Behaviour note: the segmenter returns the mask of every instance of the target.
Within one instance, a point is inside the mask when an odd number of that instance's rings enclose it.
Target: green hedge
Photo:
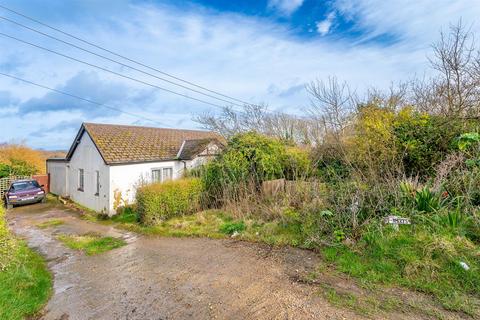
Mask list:
[[[202,184],[199,178],[190,178],[188,179],[183,179],[161,183],[150,184],[139,188],[136,194],[137,209],[141,222],[146,225],[154,225],[167,219],[177,216],[191,214],[200,208],[200,199],[202,191]]]

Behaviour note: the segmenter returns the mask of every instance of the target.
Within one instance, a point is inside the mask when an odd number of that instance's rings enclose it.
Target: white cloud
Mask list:
[[[374,0],[358,0],[354,2],[350,0],[334,0],[333,4],[338,13],[353,23],[357,31],[364,34],[363,42],[385,34],[393,35],[412,46],[417,45],[426,48],[438,37],[439,29],[447,27],[449,23],[455,23],[461,18],[468,26],[473,23],[473,31],[480,32],[480,26],[477,22],[480,15],[480,1],[464,0],[400,0],[396,1]]]
[[[350,38],[305,39],[292,35],[288,29],[268,20],[236,14],[212,12],[200,8],[194,11],[163,5],[132,5],[110,13],[108,6],[101,11],[89,10],[87,21],[73,19],[54,22],[56,26],[120,53],[167,72],[252,103],[266,102],[273,108],[296,114],[309,104],[307,93],[301,89],[302,85],[316,78],[324,79],[332,74],[350,82],[359,92],[370,86],[388,87],[392,81],[409,79],[417,73],[422,74],[427,68],[426,56],[430,51],[430,43],[436,39],[440,28],[462,16],[467,24],[473,22],[475,17],[480,15],[480,3],[464,0],[458,0],[453,4],[446,0],[432,8],[433,0],[405,0],[399,5],[397,1],[359,0],[358,6],[346,7],[347,0],[339,0],[335,3],[336,21],[343,17],[350,17],[356,29],[366,31],[365,40],[385,33],[400,35],[400,41],[385,46],[374,42],[355,42]],[[8,116],[0,112],[1,141],[26,139],[32,146],[50,148],[68,147],[77,127],[58,135],[51,134],[51,139],[30,137],[40,126],[47,131],[61,122],[73,119],[114,123],[134,123],[137,119],[128,115],[113,113],[98,114],[77,110],[46,111],[41,114],[12,115],[11,110],[28,100],[45,98],[47,91],[1,77],[0,89],[11,94]],[[64,88],[69,81],[81,72],[93,72],[90,68],[0,37],[0,68],[8,66],[8,72],[53,87]],[[150,100],[132,103],[130,99],[112,101],[116,107],[183,128],[195,128],[196,124],[190,119],[196,113],[216,110],[211,107],[163,92],[154,89]],[[10,28],[5,23],[3,32],[11,34],[176,91],[192,95],[186,91],[145,75],[140,74],[57,44],[44,38]],[[130,97],[149,88],[131,81],[93,70],[99,77],[92,77],[103,89],[107,83],[114,83]],[[80,87],[71,86],[72,93],[85,94]],[[12,64],[12,56],[22,57],[21,63]],[[477,24],[474,30],[479,31]]]
[[[304,1],[305,0],[269,0],[268,5],[269,8],[273,8],[283,15],[288,16],[290,16],[294,12],[301,7]]]
[[[319,34],[323,36],[329,33],[332,26],[335,18],[336,16],[335,12],[332,12],[327,15],[326,19],[325,19],[316,23],[317,31]]]

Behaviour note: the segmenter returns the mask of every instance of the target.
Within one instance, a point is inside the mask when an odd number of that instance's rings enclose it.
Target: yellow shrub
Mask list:
[[[45,173],[46,169],[46,162],[45,164],[46,157],[42,152],[30,148],[24,145],[18,144],[9,144],[0,146],[0,163],[11,164],[11,160],[17,160],[24,161],[28,164],[34,166],[36,169],[37,173]]]

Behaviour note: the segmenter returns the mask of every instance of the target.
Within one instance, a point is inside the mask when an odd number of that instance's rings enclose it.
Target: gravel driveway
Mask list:
[[[44,255],[54,276],[54,293],[45,309],[43,319],[353,319],[360,317],[334,307],[320,297],[314,287],[296,281],[298,274],[304,274],[316,265],[317,255],[307,251],[291,249],[272,249],[266,246],[228,240],[218,240],[187,238],[161,238],[140,236],[108,226],[79,219],[75,213],[60,205],[39,204],[31,206],[20,207],[9,211],[9,223],[14,232],[28,240],[29,245]],[[83,234],[89,232],[96,232],[106,235],[123,238],[129,243],[125,246],[96,256],[87,256],[82,253],[68,249],[54,238],[57,233]],[[65,224],[45,229],[38,229],[35,225],[53,218],[65,220]]]

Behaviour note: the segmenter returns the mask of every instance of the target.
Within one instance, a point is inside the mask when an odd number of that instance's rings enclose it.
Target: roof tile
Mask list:
[[[223,141],[222,137],[215,133],[210,131],[171,129],[149,127],[87,123],[83,123],[84,127],[94,142],[102,156],[107,164],[130,163],[150,161],[172,160],[176,158],[184,140],[201,140],[203,146],[206,140],[213,141],[211,140]]]

